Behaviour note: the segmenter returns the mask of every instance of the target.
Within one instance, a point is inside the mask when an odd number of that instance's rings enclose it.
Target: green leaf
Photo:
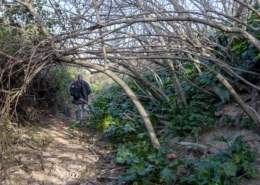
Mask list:
[[[247,48],[247,42],[243,40],[238,40],[240,41],[236,41],[235,44],[234,42],[232,47],[231,50],[232,52],[236,52],[238,55],[240,53]]]
[[[176,180],[176,176],[174,175],[172,170],[167,167],[166,167],[161,171],[160,175],[161,181],[165,182],[167,185],[169,184],[173,184]]]
[[[256,61],[260,60],[260,53],[253,59]]]
[[[129,160],[134,158],[134,154],[127,148],[124,146],[120,146],[122,147],[119,147],[117,152],[116,161],[117,163],[122,164],[127,163]]]
[[[218,86],[214,88],[214,91],[219,98],[220,98],[223,103],[229,100],[230,96],[228,91],[222,87]]]
[[[226,162],[228,163],[225,163],[223,167],[224,167],[224,171],[227,176],[235,176],[237,171],[237,167],[234,163],[230,162]]]

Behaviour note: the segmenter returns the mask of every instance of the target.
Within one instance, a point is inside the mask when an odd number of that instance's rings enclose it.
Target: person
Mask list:
[[[69,88],[70,94],[73,98],[72,103],[76,105],[77,106],[77,110],[75,112],[76,118],[76,122],[78,122],[82,121],[85,112],[87,111],[88,97],[91,92],[91,89],[89,85],[85,80],[84,82],[82,75],[78,74],[80,75],[77,75],[75,80],[71,83]]]

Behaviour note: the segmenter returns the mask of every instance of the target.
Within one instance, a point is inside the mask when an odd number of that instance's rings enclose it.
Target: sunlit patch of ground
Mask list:
[[[41,122],[46,126],[40,127],[25,128],[23,136],[24,144],[18,150],[17,148],[16,157],[18,165],[14,166],[8,170],[6,175],[7,179],[2,182],[2,185],[59,185],[104,184],[115,184],[116,175],[120,169],[113,164],[112,158],[113,152],[109,143],[102,141],[101,136],[94,131],[82,132],[70,128],[67,121],[60,118],[51,117]]]

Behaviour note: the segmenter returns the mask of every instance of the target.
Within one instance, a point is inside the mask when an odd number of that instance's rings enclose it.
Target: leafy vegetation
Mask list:
[[[203,158],[198,160],[186,160],[185,166],[189,169],[187,175],[180,179],[181,184],[204,185],[227,185],[238,184],[240,179],[243,177],[249,178],[257,175],[256,169],[254,165],[255,154],[248,145],[244,143],[241,137],[238,137],[231,145],[228,149],[214,156],[210,157]]]
[[[70,98],[68,91],[69,84],[74,80],[74,78],[73,74],[70,73],[68,69],[64,68],[54,68],[50,70],[50,75],[52,79],[51,84],[52,82],[52,86],[57,94],[55,96],[58,107],[60,107],[60,108],[66,104],[65,102],[67,102]]]
[[[93,113],[91,120],[92,125],[103,131],[105,135],[115,143],[116,152],[115,162],[128,167],[119,179],[119,184],[127,183],[134,184],[179,184],[186,185],[190,184],[195,185],[229,185],[238,183],[242,177],[252,177],[256,172],[253,164],[254,160],[254,152],[243,142],[242,138],[238,138],[231,144],[229,148],[214,156],[201,157],[197,159],[190,159],[183,157],[172,160],[167,159],[167,154],[177,152],[169,146],[169,141],[176,136],[183,137],[190,135],[197,137],[204,131],[214,126],[217,119],[214,113],[222,103],[229,101],[229,93],[214,79],[212,75],[206,73],[198,75],[192,74],[190,78],[193,78],[195,83],[205,88],[211,88],[217,97],[213,97],[201,92],[183,80],[182,85],[188,98],[188,104],[184,109],[177,106],[175,102],[176,97],[172,82],[167,76],[162,76],[163,86],[164,90],[172,95],[169,104],[165,102],[154,103],[146,99],[142,90],[137,86],[135,82],[130,82],[130,86],[139,96],[146,108],[150,112],[155,128],[160,131],[160,141],[163,145],[159,152],[151,146],[148,135],[138,114],[133,105],[120,88],[115,85],[101,93],[91,103]],[[171,108],[165,108],[170,104]],[[162,118],[158,115],[164,115]],[[148,76],[145,78],[152,78]]]
[[[237,138],[231,145],[231,146],[224,151],[214,156],[204,157],[197,159],[191,159],[183,157],[173,160],[169,160],[166,158],[167,152],[170,152],[167,147],[163,148],[159,151],[152,150],[147,141],[141,141],[137,143],[130,143],[120,146],[117,150],[116,162],[119,164],[123,164],[128,166],[128,168],[124,174],[119,178],[119,183],[130,182],[133,184],[145,184],[158,183],[167,184],[196,185],[227,185],[238,184],[239,180],[244,177],[248,178],[253,177],[257,174],[254,164],[255,155],[248,145],[243,142],[242,138]]]

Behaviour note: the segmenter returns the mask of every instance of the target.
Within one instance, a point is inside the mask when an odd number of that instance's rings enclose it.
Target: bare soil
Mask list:
[[[87,185],[116,184],[115,182],[118,173],[122,170],[113,163],[113,151],[110,144],[102,139],[100,134],[90,129],[86,131],[79,129],[72,129],[70,125],[70,121],[56,116],[49,115],[49,116],[36,125],[42,125],[40,126],[33,126],[27,127],[22,130],[22,143],[15,153],[16,165],[6,171],[5,178],[0,184],[3,185]]]

